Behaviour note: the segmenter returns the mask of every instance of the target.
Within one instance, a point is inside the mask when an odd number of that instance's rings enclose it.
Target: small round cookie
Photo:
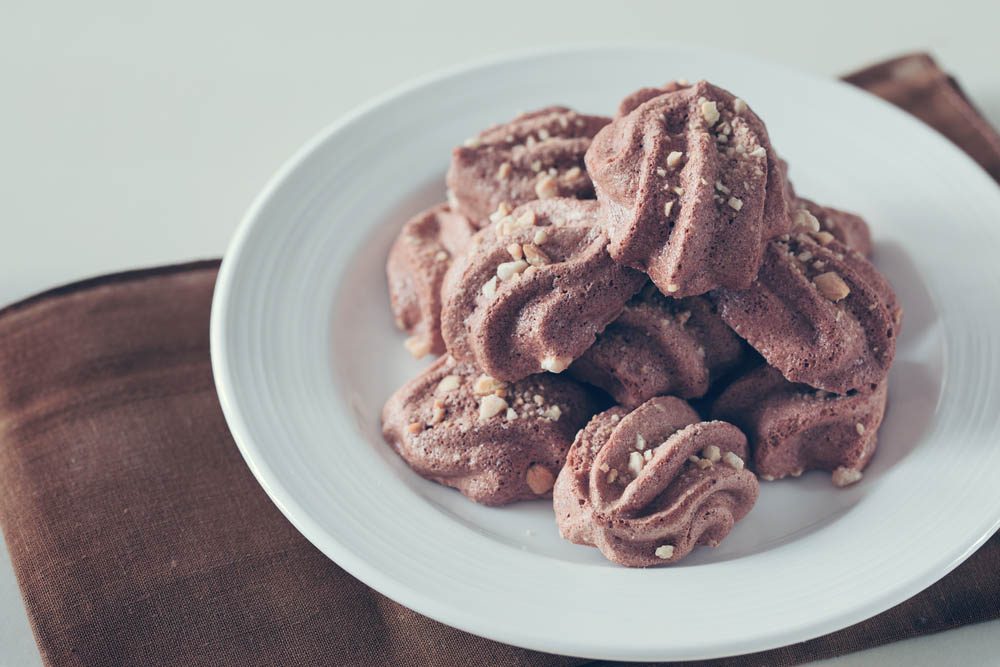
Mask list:
[[[625,110],[640,99],[646,99],[599,132],[584,158],[606,217],[611,254],[620,263],[645,271],[665,295],[681,297],[701,294],[719,286],[742,290],[750,285],[759,268],[766,240],[788,231],[789,221],[784,174],[763,123],[743,101],[704,80],[692,86],[669,89],[653,98],[648,91],[639,91],[626,99]]]
[[[594,198],[593,185],[585,170],[583,156],[596,132],[611,120],[605,117],[580,114],[567,108],[554,106],[519,115],[510,122],[489,128],[453,150],[451,164],[446,179],[454,209],[466,215],[481,226],[486,225],[488,216],[504,203],[512,207],[534,200],[561,196],[588,199]]]
[[[884,277],[859,253],[844,246],[829,233],[820,231],[783,236],[768,243],[763,265],[754,284],[746,290],[716,290],[713,294],[723,320],[789,380],[839,394],[854,390],[871,391],[885,379],[893,359],[901,315],[893,290]]]
[[[855,214],[830,207],[826,207],[804,198],[798,198],[792,208],[793,227],[804,228],[814,232],[828,232],[838,241],[847,247],[860,253],[870,259],[872,252],[872,240],[869,226],[863,218]]]
[[[876,450],[878,429],[882,422],[887,400],[887,381],[882,381],[872,392],[854,392],[845,396],[836,395],[801,384],[790,383],[774,368],[762,365],[738,378],[723,391],[713,404],[711,412],[713,418],[726,420],[739,426],[748,436],[753,454],[753,467],[761,479],[769,480],[801,475],[804,471],[818,469],[832,472],[833,483],[840,488],[861,479],[863,471]]]
[[[599,335],[594,345],[570,366],[569,372],[575,377],[603,389],[624,407],[635,407],[658,395],[673,395],[683,398],[697,398],[705,395],[715,380],[739,364],[744,356],[744,344],[719,316],[710,300],[702,296],[674,299],[663,296],[651,282],[627,303],[622,314]]]
[[[405,342],[406,347],[416,359],[429,354],[439,355],[446,349],[440,332],[441,286],[446,272],[455,257],[463,252],[476,229],[466,217],[452,212],[446,204],[440,204],[418,214],[405,223],[389,253],[386,269],[391,307],[397,327],[411,335]]]
[[[526,203],[475,235],[465,255],[456,261],[446,276],[443,288],[442,332],[448,350],[456,359],[473,363],[493,377],[512,382],[541,371],[562,372],[592,345],[597,334],[619,315],[628,299],[642,287],[646,278],[639,272],[616,264],[606,251],[607,239],[598,222],[598,202],[560,198]]]
[[[501,505],[520,500],[550,496],[554,480],[563,465],[567,451],[576,433],[601,406],[591,391],[567,378],[548,374],[536,375],[512,384],[502,382],[483,374],[471,365],[458,362],[445,354],[420,375],[403,386],[388,401],[382,411],[383,437],[412,469],[425,478],[455,488],[475,502],[487,505]]]
[[[697,544],[717,546],[754,505],[760,491],[756,476],[743,466],[747,451],[747,439],[734,425],[721,421],[705,422],[683,401],[673,397],[656,397],[632,411],[617,406],[594,417],[577,436],[554,486],[554,507],[561,536],[575,543],[596,546],[608,560],[627,566],[642,567],[674,563],[686,556]]]

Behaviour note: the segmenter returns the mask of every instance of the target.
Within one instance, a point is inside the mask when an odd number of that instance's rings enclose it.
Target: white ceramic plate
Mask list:
[[[692,659],[744,653],[808,639],[869,617],[920,591],[955,567],[995,531],[1000,519],[1000,421],[998,415],[1000,268],[1000,190],[971,160],[930,129],[881,101],[842,84],[717,51],[666,46],[643,48],[590,48],[498,60],[428,78],[370,103],[323,132],[281,168],[249,210],[222,264],[212,315],[212,353],[216,381],[226,417],[247,462],[276,505],[311,542],[353,575],[408,607],[469,632],[544,651],[610,659]],[[390,392],[422,367],[405,354],[389,313],[383,266],[388,247],[405,218],[444,197],[443,177],[452,147],[485,126],[535,107],[561,102],[586,112],[610,113],[623,95],[638,87],[680,78],[713,80],[746,99],[767,122],[775,146],[791,162],[793,179],[801,194],[865,214],[875,228],[878,263],[895,285],[906,312],[879,451],[860,485],[836,491],[825,473],[763,485],[759,503],[718,549],[700,549],[676,567],[633,571],[607,563],[596,550],[560,541],[549,503],[540,501],[499,509],[480,507],[413,474],[380,438],[379,412]]]

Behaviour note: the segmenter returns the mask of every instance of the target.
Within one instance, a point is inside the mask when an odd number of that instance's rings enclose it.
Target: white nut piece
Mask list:
[[[702,453],[703,457],[713,462],[718,462],[721,458],[721,451],[719,447],[715,445],[709,445],[704,448]]]
[[[455,375],[447,375],[439,382],[436,389],[436,393],[445,393],[450,392],[456,389],[460,386],[460,378]]]
[[[723,462],[730,467],[736,470],[742,470],[744,467],[744,460],[732,452],[726,452],[722,458]]]
[[[700,104],[700,108],[702,116],[710,128],[720,119],[720,114],[717,107],[717,103],[714,101],[702,100]]]
[[[832,471],[832,481],[835,486],[842,488],[855,483],[861,480],[864,474],[861,471],[841,466]]]
[[[539,180],[535,187],[535,193],[539,199],[547,199],[556,197],[559,193],[557,179],[553,176],[547,175]]]
[[[795,212],[793,227],[796,231],[802,231],[817,232],[821,229],[818,219],[810,212],[806,208],[802,208]]]
[[[404,342],[404,347],[414,358],[418,359],[424,357],[430,352],[431,344],[428,340],[417,336],[409,336]]]
[[[667,560],[673,557],[674,552],[675,548],[673,545],[663,545],[655,549],[654,554],[658,559]]]
[[[479,418],[482,422],[488,420],[507,410],[508,406],[506,400],[494,394],[490,394],[482,398],[480,402],[479,413]]]
[[[679,151],[671,151],[668,155],[666,159],[666,163],[668,167],[672,169],[677,167],[681,162],[683,157],[683,153]]]
[[[851,290],[841,277],[835,272],[830,271],[816,276],[813,281],[820,294],[832,302],[837,302],[848,296]]]
[[[572,362],[573,359],[551,355],[543,358],[540,364],[542,369],[554,373],[560,373],[566,369]]]
[[[497,268],[496,273],[497,276],[501,281],[508,280],[514,276],[521,273],[529,266],[527,262],[523,260],[516,260],[514,261],[501,263]]]
[[[539,464],[535,464],[528,468],[526,475],[526,483],[533,493],[537,495],[542,495],[548,493],[554,485],[555,477],[549,469]]]
[[[642,454],[636,451],[630,452],[627,466],[629,471],[636,477],[640,474],[645,463]]]

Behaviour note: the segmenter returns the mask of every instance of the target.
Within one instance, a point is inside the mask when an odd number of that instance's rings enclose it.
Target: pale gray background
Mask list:
[[[1000,3],[983,0],[950,0],[944,3],[842,0],[838,3],[714,1],[684,3],[650,0],[626,2],[459,1],[415,2],[200,2],[177,0],[154,7],[142,2],[7,2],[0,13],[0,263],[0,304],[56,284],[102,272],[221,254],[244,209],[271,173],[303,142],[343,112],[393,86],[434,69],[519,49],[598,41],[674,41],[706,44],[765,57],[830,77],[902,52],[928,49],[953,73],[994,124],[1000,124],[999,42]],[[896,644],[830,662],[837,665],[993,664],[1000,645],[1000,621]],[[0,545],[0,665],[40,665],[5,550]]]

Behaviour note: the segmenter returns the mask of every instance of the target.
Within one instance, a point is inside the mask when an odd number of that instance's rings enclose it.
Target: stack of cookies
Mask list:
[[[869,260],[872,245],[867,223],[855,215],[816,204],[797,195],[760,119],[743,100],[712,84],[679,82],[637,91],[621,102],[614,118],[585,115],[563,107],[542,108],[486,130],[453,151],[447,201],[407,221],[389,254],[387,272],[392,310],[413,356],[440,355],[434,364],[391,396],[383,411],[384,438],[419,475],[457,489],[475,502],[496,505],[552,497],[560,533],[568,540],[597,547],[612,562],[641,567],[677,562],[698,545],[717,545],[752,508],[759,494],[759,483],[824,469],[837,487],[856,483],[875,451],[901,312],[891,287]]]

